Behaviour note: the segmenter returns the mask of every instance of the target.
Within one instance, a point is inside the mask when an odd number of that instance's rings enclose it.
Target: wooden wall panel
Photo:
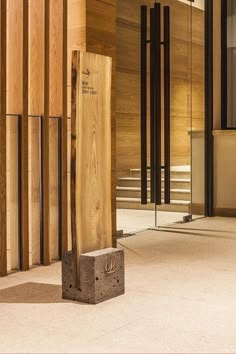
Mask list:
[[[68,117],[72,116],[71,115],[71,68],[72,50],[79,50],[86,51],[86,0],[68,0],[68,67],[67,76],[68,98]]]
[[[43,115],[44,107],[44,0],[29,0],[29,114],[39,116]],[[30,249],[32,253],[32,264],[40,264],[40,183],[40,160],[40,117],[29,117],[29,191],[29,219],[30,223],[29,227]]]
[[[86,51],[112,57],[112,84],[111,121],[112,147],[111,145],[112,153],[112,201],[113,233],[113,245],[116,246],[116,112],[116,47],[116,0],[99,1],[93,0],[86,0]]]
[[[29,114],[38,115],[43,115],[44,95],[44,0],[29,0],[29,62]]]
[[[40,149],[40,118],[33,118],[29,117],[29,192],[29,229],[30,251],[31,255],[30,264],[36,265],[40,264],[40,233],[41,229],[40,220]]]
[[[62,108],[63,100],[63,0],[51,0],[50,3],[50,116],[62,117],[63,113],[63,106]],[[49,152],[50,166],[50,238],[50,250],[52,259],[58,258],[58,237],[59,233],[58,204],[59,199],[58,190],[59,177],[58,174],[58,120],[51,117],[49,126],[50,132],[50,148]]]
[[[7,114],[22,114],[23,98],[22,70],[23,62],[23,50],[22,46],[23,34],[23,25],[22,21],[23,17],[23,8],[22,3],[11,0],[7,0],[7,43],[11,43],[11,45],[7,45]],[[8,270],[9,270],[19,267],[18,250],[19,245],[18,242],[19,233],[18,216],[18,197],[18,174],[18,139],[16,139],[17,119],[14,115],[7,117],[7,140],[6,144],[7,154],[7,250]],[[15,57],[19,55],[19,61],[15,62]],[[9,69],[13,67],[12,71]]]
[[[19,245],[18,241],[19,235],[19,228],[18,217],[19,207],[18,203],[19,199],[18,186],[18,177],[19,173],[18,158],[18,117],[10,116],[7,119],[7,160],[7,226],[7,233],[8,237],[7,248],[7,255],[8,271],[18,269],[19,265]]]
[[[0,149],[0,216],[1,220],[0,227],[0,276],[4,276],[7,275],[7,251],[6,253],[7,245],[7,202],[6,179],[7,179],[6,172],[6,23],[7,13],[6,0],[1,0],[0,3],[0,69],[0,142],[1,140]]]
[[[50,229],[50,258],[56,260],[59,256],[58,252],[59,248],[58,240],[59,232],[59,222],[58,215],[59,217],[58,210],[59,210],[58,205],[59,200],[58,189],[58,182],[59,184],[58,175],[58,119],[50,119],[49,122],[50,144],[49,156],[50,170]]]
[[[9,44],[7,51],[8,56],[7,75],[7,112],[10,114],[19,114],[22,116],[20,129],[21,133],[21,168],[22,174],[20,179],[21,183],[17,196],[16,178],[9,177],[9,189],[10,193],[9,200],[9,225],[11,225],[9,239],[11,252],[16,252],[18,247],[15,243],[20,234],[21,235],[20,252],[20,266],[23,271],[29,269],[29,231],[28,208],[28,0],[20,2],[16,0],[8,0],[7,3],[8,14],[7,19],[7,39]],[[11,165],[17,166],[18,158],[17,152],[19,147],[13,146],[18,144],[17,139],[9,139],[11,155]],[[12,225],[17,225],[17,213],[18,203],[20,196],[21,192],[21,219],[20,230],[16,226],[13,233]],[[14,130],[14,121],[9,117],[9,130]],[[17,168],[10,167],[9,174],[16,175]],[[15,268],[15,262],[11,265]],[[15,191],[15,195],[13,197],[13,191]]]

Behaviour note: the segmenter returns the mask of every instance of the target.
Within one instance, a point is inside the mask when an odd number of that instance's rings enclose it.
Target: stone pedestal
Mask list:
[[[79,288],[74,287],[74,279],[72,263],[72,252],[66,252],[62,260],[62,295],[63,299],[94,304],[96,304],[115,297],[124,294],[124,251],[122,250],[111,248],[101,250],[92,252],[81,255],[79,267],[80,271],[79,278]]]

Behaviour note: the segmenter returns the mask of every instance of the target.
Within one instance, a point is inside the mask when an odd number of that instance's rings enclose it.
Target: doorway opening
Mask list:
[[[161,0],[155,3],[149,0],[137,0],[133,2],[125,2],[118,0],[117,5],[117,137],[117,193],[116,197],[117,209],[117,229],[129,234],[149,228],[164,226],[179,222],[184,222],[205,216],[205,82],[204,75],[205,35],[204,31],[205,15],[204,0]],[[155,18],[153,30],[152,15],[158,6],[159,16]],[[160,44],[158,59],[156,43],[152,51],[153,41]],[[159,119],[156,114],[152,119],[153,104],[154,110],[159,111]],[[141,46],[146,35],[146,49]],[[166,113],[169,109],[169,128]],[[152,152],[160,157],[158,165],[158,157],[152,157]],[[169,58],[167,46],[169,34]],[[145,125],[142,117],[146,112]],[[146,109],[144,114],[143,105],[144,100]],[[158,38],[157,26],[160,30]],[[160,189],[156,186],[160,183]]]

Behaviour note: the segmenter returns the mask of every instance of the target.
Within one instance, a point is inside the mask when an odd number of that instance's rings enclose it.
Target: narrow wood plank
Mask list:
[[[63,0],[50,0],[50,117],[62,117],[63,113]],[[61,253],[61,204],[60,198],[61,194],[61,168],[59,169],[59,160],[61,153],[58,149],[58,145],[59,141],[58,136],[61,122],[61,118],[50,118],[50,243],[51,247],[50,251],[51,255],[51,259],[57,259]]]
[[[62,241],[61,248],[61,256],[68,250],[68,208],[67,204],[68,200],[68,192],[67,169],[67,159],[68,154],[67,152],[68,144],[67,121],[67,109],[68,111],[67,102],[67,58],[68,54],[67,50],[68,40],[68,0],[63,0],[63,56],[62,75],[63,79],[62,86],[63,86],[62,109],[63,112],[61,126],[61,140],[62,144],[61,149],[61,202],[61,208],[60,225]]]
[[[30,7],[29,12],[29,114],[31,115],[42,116],[44,109],[44,30],[44,0],[29,0]],[[30,252],[32,252],[32,265],[40,264],[40,236],[41,232],[40,213],[40,118],[30,118],[29,119],[29,188],[30,192],[29,199],[29,204],[30,238]]]
[[[7,204],[7,246],[8,270],[17,269],[21,268],[21,261],[22,255],[21,244],[21,214],[20,216],[21,186],[19,180],[21,173],[21,156],[19,157],[19,152],[21,155],[21,145],[20,147],[21,136],[19,140],[18,132],[20,128],[18,118],[11,115],[7,117]],[[7,86],[7,114],[13,114],[22,115],[23,105],[23,1],[13,0],[7,0]],[[17,56],[18,60],[14,60]]]
[[[0,217],[1,221],[0,226],[0,276],[7,276],[7,254],[6,250],[7,246],[7,206],[6,175],[6,19],[7,15],[6,0],[1,0],[0,5],[1,6],[0,10],[0,142],[1,140],[0,149]]]
[[[116,9],[118,1],[112,0],[101,1],[91,0],[86,0],[86,50],[89,52],[112,57],[112,94],[111,105],[112,119],[111,117],[112,144],[111,148],[112,152],[112,215],[113,241],[113,246],[116,247],[116,241],[117,237],[116,232],[116,184],[117,180],[116,173],[116,99],[117,95],[116,86],[116,49],[117,45],[116,38]],[[132,7],[131,13],[133,14],[133,8],[135,5],[132,0],[130,3]],[[126,2],[121,0],[122,6],[126,6]]]
[[[87,53],[83,53],[77,51],[73,53],[72,122],[72,178],[71,191],[73,223],[72,229],[73,231],[72,236],[75,255],[74,260],[77,271],[77,285],[79,280],[78,278],[79,256],[84,253],[106,248],[112,246],[112,224],[111,201],[111,86],[112,64],[111,58],[95,54]]]
[[[50,0],[45,0],[45,38],[44,42],[45,46],[44,51],[44,110],[44,116],[42,120],[42,147],[43,169],[43,234],[42,257],[42,261],[43,265],[50,265],[50,199],[49,176],[50,178],[49,169],[49,111],[50,107],[49,103],[50,91]]]
[[[28,45],[29,17],[29,5],[28,0],[23,0],[23,64],[22,71],[23,79],[22,77],[23,89],[23,104],[21,124],[21,170],[22,174],[21,179],[21,253],[20,251],[21,257],[20,263],[21,265],[21,270],[25,271],[29,269],[29,197],[28,158],[29,157],[28,152],[28,78],[29,74]]]

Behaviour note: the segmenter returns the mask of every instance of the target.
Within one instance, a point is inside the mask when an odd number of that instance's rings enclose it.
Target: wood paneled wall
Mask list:
[[[1,0],[0,3],[0,142],[1,140],[0,149],[0,217],[1,221],[0,226],[0,276],[5,276],[7,273],[7,255],[6,251],[7,247],[7,195],[6,184],[7,176],[6,172],[7,168],[6,163],[6,21],[7,13],[6,0]]]
[[[26,270],[32,265],[41,264],[50,264],[51,260],[59,258],[60,254],[68,248],[67,167],[67,28],[67,0],[1,0],[1,14],[0,31],[1,47],[0,126],[1,145],[0,150],[0,192],[1,198],[0,263],[0,275],[6,275],[8,271],[17,269]],[[64,144],[59,151],[59,142],[60,138]],[[59,246],[59,229],[62,242]],[[40,215],[43,210],[44,218]],[[43,179],[40,178],[41,171]]]
[[[191,121],[190,98],[192,89],[193,129],[203,129],[204,125],[204,11],[192,7],[176,0],[160,0],[161,5],[170,5],[171,59],[171,165],[184,165],[190,163],[190,142],[188,131],[191,127]],[[140,6],[143,2],[139,0],[127,1],[117,0],[117,109],[117,177],[127,175],[130,168],[140,168]],[[192,88],[190,82],[190,65],[189,58],[192,53]],[[190,45],[190,27],[192,19],[192,49]],[[145,1],[149,6],[153,6],[153,1]]]
[[[70,155],[71,59],[72,48],[110,56],[113,58],[112,133],[112,174],[113,178],[112,191],[113,228],[114,244],[116,239],[115,196],[116,175],[115,162],[115,104],[115,63],[116,1],[74,0],[0,0],[1,8],[1,39],[0,134],[2,143],[0,149],[0,212],[1,216],[0,243],[0,275],[6,275],[8,271],[19,269],[27,270],[30,266],[40,264],[48,265],[62,253],[71,247],[70,216]],[[6,118],[6,113],[20,115],[21,119],[16,116]],[[62,143],[61,151],[57,148],[60,138]],[[59,244],[59,232],[63,241]],[[20,160],[18,155],[19,147],[21,152]],[[59,166],[59,154],[61,158]]]

